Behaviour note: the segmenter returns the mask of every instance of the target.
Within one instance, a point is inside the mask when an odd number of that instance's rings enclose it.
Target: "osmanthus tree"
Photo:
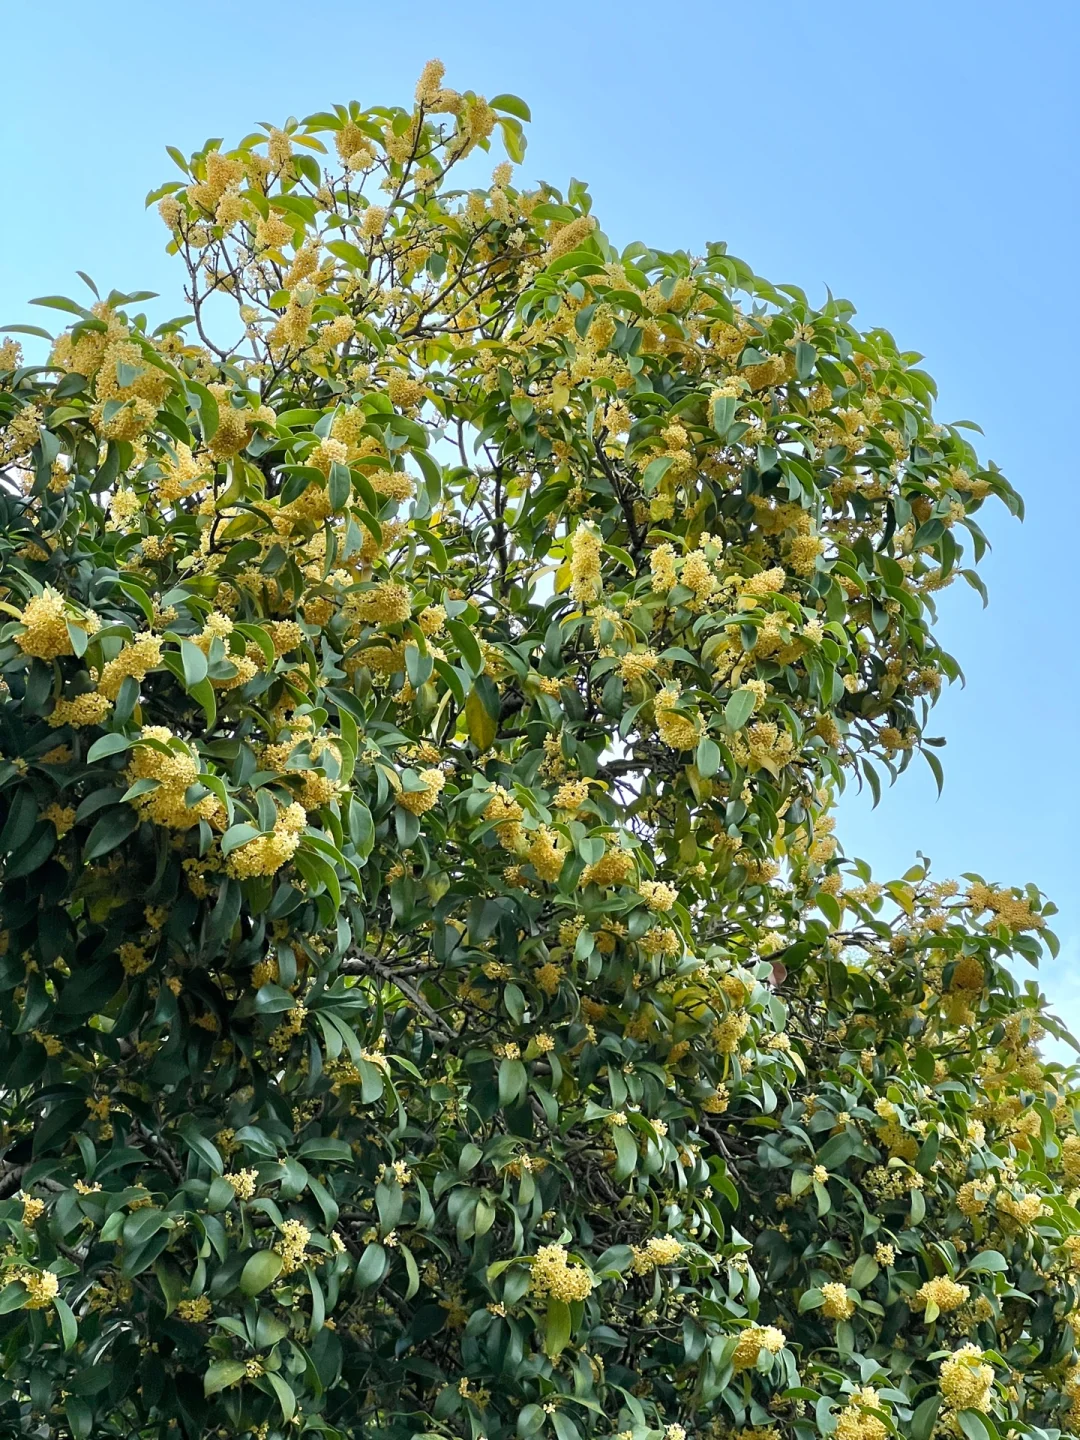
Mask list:
[[[13,339],[0,352],[2,488],[0,1113],[0,1431],[38,1437],[411,1436],[778,1440],[1046,1436],[1080,1428],[1080,1152],[1074,1075],[1039,1058],[1038,1038],[1057,1024],[1011,967],[1053,944],[1041,895],[979,878],[934,882],[922,864],[884,886],[839,848],[830,811],[844,783],[877,785],[920,753],[941,773],[924,725],[941,683],[959,672],[931,634],[935,597],[986,545],[975,516],[986,501],[1020,502],[958,428],[934,422],[932,381],[886,332],[856,330],[850,305],[767,283],[716,244],[702,257],[612,246],[592,217],[586,187],[519,189],[523,102],[449,91],[433,62],[410,109],[344,106],[175,159],[184,175],[153,194],[186,273],[187,315],[150,331],[137,295],[39,301],[73,317],[41,364],[24,364]],[[488,184],[458,185],[500,130],[509,155]]]

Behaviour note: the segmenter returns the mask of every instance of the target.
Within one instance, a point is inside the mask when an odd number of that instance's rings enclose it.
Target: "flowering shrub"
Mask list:
[[[520,188],[524,103],[449,91],[432,63],[410,109],[342,107],[175,159],[184,175],[153,193],[186,276],[187,315],[150,331],[140,294],[39,302],[72,317],[43,364],[24,364],[14,338],[0,348],[0,673],[0,1075],[0,1425],[5,1433],[74,1437],[413,1436],[792,1440],[1050,1434],[1080,1426],[1080,1152],[1074,1075],[1039,1058],[1038,1038],[1059,1026],[1012,967],[1054,945],[1041,895],[977,877],[938,882],[922,863],[885,885],[842,851],[830,812],[845,783],[879,786],[921,756],[941,775],[926,721],[941,684],[959,673],[933,636],[935,593],[958,577],[978,588],[982,505],[1020,502],[959,428],[934,421],[932,381],[885,331],[859,332],[850,305],[767,284],[717,244],[703,257],[611,246],[582,186]],[[468,185],[496,133],[509,151],[488,185]]]

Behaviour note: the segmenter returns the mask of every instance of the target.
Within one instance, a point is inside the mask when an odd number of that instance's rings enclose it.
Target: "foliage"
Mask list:
[[[702,257],[612,246],[593,220],[586,187],[516,189],[509,162],[467,189],[496,129],[520,162],[525,104],[448,91],[429,65],[411,110],[343,107],[175,159],[185,176],[153,193],[187,273],[188,315],[150,331],[140,294],[38,302],[74,317],[43,365],[0,350],[3,612],[0,1042],[3,1133],[0,1423],[4,1433],[84,1437],[333,1436],[727,1436],[1039,1435],[1078,1423],[1079,1147],[1070,1074],[1039,1059],[1036,1040],[1056,1023],[1008,966],[1053,944],[1038,891],[932,881],[923,862],[887,886],[840,850],[829,811],[845,781],[877,786],[921,753],[941,776],[926,716],[956,664],[933,639],[934,595],[983,553],[982,503],[1019,500],[958,427],[934,422],[932,381],[885,331],[859,332],[850,304],[768,284],[716,244]]]

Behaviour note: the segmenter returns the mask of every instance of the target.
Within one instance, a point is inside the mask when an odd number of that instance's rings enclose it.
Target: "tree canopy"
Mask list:
[[[0,1430],[11,1435],[171,1440],[245,1436],[813,1440],[1045,1437],[1080,1429],[1080,1144],[1076,1075],[1039,1057],[1040,1036],[1063,1033],[1023,968],[1055,945],[1042,895],[995,878],[932,879],[925,861],[886,884],[841,849],[832,811],[845,784],[879,788],[919,760],[942,776],[928,715],[959,667],[934,639],[935,594],[958,578],[981,591],[982,506],[1021,502],[962,427],[935,420],[933,380],[884,330],[859,330],[850,303],[767,282],[716,243],[702,256],[611,244],[582,185],[520,187],[526,104],[450,90],[432,61],[409,108],[347,105],[172,157],[182,174],[152,193],[185,276],[186,314],[152,329],[140,293],[38,300],[71,321],[27,362],[13,338],[0,347],[0,854]],[[486,178],[494,138],[509,156]]]

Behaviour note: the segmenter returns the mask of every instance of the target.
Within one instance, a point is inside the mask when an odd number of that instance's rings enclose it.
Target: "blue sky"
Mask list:
[[[822,300],[825,284],[856,303],[861,323],[886,325],[939,379],[941,418],[978,420],[986,431],[983,454],[997,461],[1027,499],[1026,523],[984,510],[994,549],[983,570],[992,595],[988,612],[965,586],[943,594],[940,634],[968,675],[939,705],[933,730],[946,736],[946,788],[939,801],[929,771],[917,764],[872,812],[868,800],[845,799],[840,829],[847,851],[869,859],[881,878],[903,871],[921,848],[941,876],[972,870],[1004,883],[1035,881],[1061,905],[1062,959],[1043,969],[1043,985],[1071,1026],[1080,1031],[1080,889],[1071,829],[1080,797],[1079,646],[1074,625],[1080,495],[1071,441],[1078,416],[1070,374],[1078,339],[1076,168],[1080,10],[1069,0],[1032,0],[1022,10],[998,0],[908,0],[904,5],[768,0],[747,4],[676,0],[660,5],[549,0],[542,8],[481,0],[297,4],[188,0],[182,7],[114,0],[55,0],[48,6],[9,6],[3,25],[7,53],[0,161],[0,320],[49,324],[50,314],[25,304],[32,295],[80,292],[79,268],[107,287],[161,290],[163,316],[182,313],[176,265],[164,255],[164,231],[142,196],[174,172],[163,146],[192,150],[209,135],[238,139],[259,120],[279,121],[342,101],[407,103],[424,60],[440,55],[454,87],[523,95],[534,112],[523,176],[563,184],[572,175],[590,181],[601,223],[613,240],[695,250],[718,238],[770,280],[797,283]]]

